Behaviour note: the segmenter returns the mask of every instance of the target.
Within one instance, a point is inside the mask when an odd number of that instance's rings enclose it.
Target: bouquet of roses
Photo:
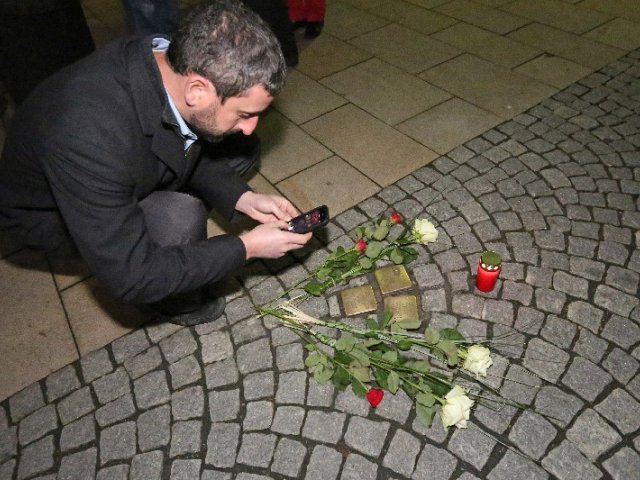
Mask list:
[[[394,395],[400,388],[415,400],[418,419],[430,426],[438,406],[445,429],[452,425],[464,428],[474,402],[472,390],[455,383],[454,376],[460,373],[478,379],[487,375],[487,370],[493,363],[489,348],[469,342],[455,329],[437,330],[429,327],[420,333],[421,322],[418,318],[397,320],[387,311],[381,320],[367,319],[366,328],[357,328],[341,321],[317,319],[303,312],[298,306],[309,296],[319,296],[332,287],[372,271],[379,260],[387,260],[397,264],[407,264],[417,258],[417,251],[410,245],[436,243],[439,232],[429,220],[417,219],[409,225],[403,226],[400,214],[394,213],[387,217],[381,218],[372,225],[357,228],[352,249],[340,247],[329,255],[323,264],[306,278],[265,306],[255,308],[263,315],[272,315],[303,338],[309,353],[304,363],[319,383],[331,381],[339,390],[350,386],[355,394],[368,400],[374,408],[381,402],[385,389]],[[275,302],[297,288],[305,292],[274,307]],[[338,339],[324,333],[329,328],[341,333]],[[423,355],[424,360],[406,354],[411,350]],[[400,231],[395,237],[389,238],[394,226]],[[435,369],[430,360],[440,366]]]

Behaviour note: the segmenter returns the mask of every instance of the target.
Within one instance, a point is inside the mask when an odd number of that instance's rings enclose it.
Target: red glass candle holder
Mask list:
[[[476,287],[481,291],[485,292],[489,292],[493,290],[498,278],[501,271],[501,266],[496,266],[492,267],[483,265],[482,261],[481,259],[478,263],[476,281]]]

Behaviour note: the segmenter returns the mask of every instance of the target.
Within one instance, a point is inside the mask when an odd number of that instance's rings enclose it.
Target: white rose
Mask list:
[[[416,219],[412,229],[412,233],[416,241],[422,244],[426,244],[430,242],[435,242],[438,237],[438,232],[433,224],[429,221],[425,219]]]
[[[445,396],[445,403],[441,408],[441,412],[440,413],[444,428],[447,430],[449,426],[453,425],[459,428],[466,428],[470,414],[470,410],[474,403],[470,398],[466,396],[467,390],[457,385]]]
[[[487,377],[487,370],[493,363],[491,358],[489,349],[480,345],[472,345],[467,351],[467,355],[463,365],[463,368],[468,371],[475,374],[477,379],[480,376]]]

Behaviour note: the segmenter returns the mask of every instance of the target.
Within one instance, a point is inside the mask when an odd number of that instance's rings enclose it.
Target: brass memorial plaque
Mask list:
[[[417,297],[414,295],[405,295],[403,296],[398,296],[386,297],[384,300],[384,311],[390,311],[393,315],[393,321],[399,321],[409,319],[419,319],[419,315],[417,301]]]
[[[341,296],[345,312],[347,316],[355,315],[367,312],[375,311],[377,308],[377,304],[373,290],[372,285],[365,285],[346,289],[341,292]]]
[[[407,271],[404,265],[393,265],[384,267],[375,271],[375,276],[379,285],[383,295],[389,293],[409,288],[413,285],[412,284]]]

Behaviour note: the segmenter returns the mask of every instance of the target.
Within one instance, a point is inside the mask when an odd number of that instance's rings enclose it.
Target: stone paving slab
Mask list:
[[[521,115],[490,130],[338,216],[310,248],[275,263],[253,262],[239,277],[243,290],[230,297],[225,317],[211,324],[188,328],[152,323],[77,361],[0,403],[0,479],[206,479],[477,479],[494,480],[640,478],[640,50],[636,51],[570,86]],[[426,322],[436,327],[457,327],[467,336],[509,338],[509,344],[499,345],[488,383],[507,398],[529,405],[528,410],[475,408],[469,428],[444,430],[438,416],[430,429],[417,422],[412,402],[405,394],[388,395],[376,410],[350,393],[315,383],[304,370],[304,350],[295,336],[272,319],[256,320],[250,302],[263,302],[320,264],[329,250],[351,245],[351,229],[394,208],[408,218],[424,212],[438,223],[442,243],[421,248],[418,260],[408,267]],[[474,290],[472,272],[483,249],[493,249],[504,255],[503,271],[496,290],[486,295]],[[310,314],[340,317],[338,290],[305,305]],[[349,286],[361,285],[367,278],[354,280]]]

